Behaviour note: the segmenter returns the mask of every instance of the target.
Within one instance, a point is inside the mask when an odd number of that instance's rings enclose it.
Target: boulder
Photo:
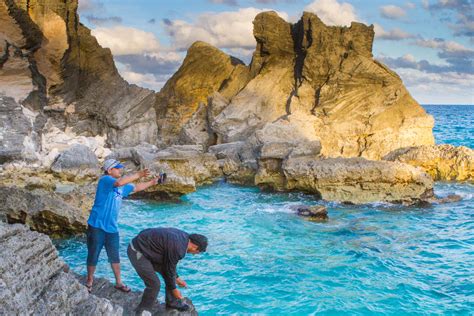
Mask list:
[[[76,144],[59,154],[51,166],[51,170],[60,177],[71,180],[83,178],[97,178],[101,173],[98,160],[94,153],[85,145]]]
[[[435,142],[432,134],[433,120],[409,94],[398,75],[373,58],[372,47],[374,36],[373,27],[354,22],[348,27],[327,26],[314,14],[306,12],[296,24],[285,22],[276,12],[263,12],[256,16],[254,22],[254,34],[257,44],[250,66],[250,78],[240,90],[234,90],[236,94],[223,96],[221,90],[210,98],[209,109],[213,108],[215,102],[220,113],[209,117],[209,123],[219,143],[245,141],[254,134],[262,133],[276,137],[270,142],[283,142],[291,140],[320,141],[322,154],[329,157],[363,157],[377,160],[393,150],[404,146],[431,145]]]
[[[422,168],[426,172],[436,181],[463,181],[474,182],[474,150],[464,146],[456,146],[446,144],[442,145],[424,146],[401,148],[394,151],[385,156],[383,160],[392,161],[398,161]]]
[[[41,189],[31,190],[14,186],[0,186],[0,199],[2,202],[0,205],[0,219],[13,223],[20,223],[29,225],[31,229],[54,236],[59,236],[70,235],[84,232],[86,229],[87,215],[89,210],[82,210],[72,205],[71,201],[66,202],[60,194]]]
[[[30,111],[30,118],[34,120],[43,116],[54,120],[55,126],[74,135],[93,136],[106,135],[108,145],[123,146],[132,146],[145,142],[155,142],[157,133],[154,91],[128,84],[117,71],[110,49],[101,47],[88,28],[81,24],[77,13],[78,1],[38,0],[24,2],[16,0],[0,3],[0,19],[2,23],[2,36],[0,42],[0,57],[2,65],[0,72],[0,92],[15,99],[19,104]],[[35,122],[35,129],[41,130],[41,122]]]
[[[195,191],[197,186],[211,183],[223,174],[215,155],[208,153],[204,153],[201,145],[174,145],[147,155],[141,154],[141,168],[149,168],[153,176],[163,173],[167,173],[167,179],[165,183],[151,187],[145,191],[134,195],[138,197],[147,197],[155,199],[175,199],[184,194],[190,193]]]

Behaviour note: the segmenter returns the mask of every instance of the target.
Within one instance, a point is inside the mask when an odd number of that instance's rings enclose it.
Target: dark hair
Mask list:
[[[198,250],[201,252],[205,252],[207,248],[208,242],[208,240],[206,236],[199,234],[190,234],[189,237],[190,241],[194,244],[198,246]]]

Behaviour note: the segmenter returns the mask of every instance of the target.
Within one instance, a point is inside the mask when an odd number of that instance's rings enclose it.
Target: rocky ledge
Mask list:
[[[474,150],[464,146],[457,147],[452,145],[444,144],[442,145],[424,146],[401,148],[390,153],[384,157],[385,160],[392,161],[398,161],[422,168],[426,172],[436,181],[463,181],[474,182]]]
[[[134,315],[134,310],[141,298],[141,292],[134,292],[126,294],[115,290],[110,282],[104,279],[97,279],[95,285],[93,293],[89,294],[86,287],[81,284],[81,278],[69,272],[66,264],[58,257],[58,253],[48,236],[29,230],[27,226],[18,224],[11,225],[0,222],[0,245],[3,254],[0,258],[0,315],[7,315]],[[187,303],[193,307],[191,311],[184,313],[173,310],[168,310],[162,305],[157,304],[152,315],[198,315],[191,301],[187,299]]]

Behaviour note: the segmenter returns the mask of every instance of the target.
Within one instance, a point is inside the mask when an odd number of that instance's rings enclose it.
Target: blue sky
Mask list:
[[[375,25],[374,57],[387,65],[398,73],[415,99],[422,104],[474,104],[474,9],[473,0],[380,1],[366,0],[345,1],[341,0],[185,0],[164,1],[138,0],[133,1],[117,0],[79,0],[80,21],[89,27],[102,45],[111,49],[121,75],[130,82],[158,91],[180,65],[187,49],[195,40],[204,40],[249,63],[255,44],[252,34],[252,19],[261,11],[274,10],[289,22],[296,22],[304,11],[314,12],[328,25],[349,25],[353,20]]]

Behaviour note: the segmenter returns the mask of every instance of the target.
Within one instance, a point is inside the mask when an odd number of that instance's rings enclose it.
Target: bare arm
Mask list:
[[[141,191],[145,190],[150,187],[157,184],[159,179],[161,179],[158,177],[146,182],[143,182],[136,184],[133,192],[135,193]]]
[[[149,175],[149,171],[148,169],[144,169],[132,175],[122,177],[115,182],[114,185],[115,187],[119,187],[135,181],[143,177],[147,177]]]

